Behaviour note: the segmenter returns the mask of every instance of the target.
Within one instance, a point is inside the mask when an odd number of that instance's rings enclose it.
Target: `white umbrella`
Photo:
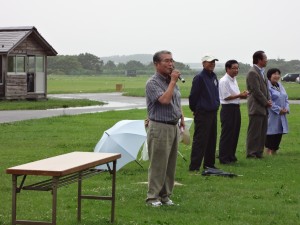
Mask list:
[[[187,135],[188,137],[187,136],[188,140],[190,138],[190,134],[189,131],[191,126],[193,122],[193,119],[191,118],[186,117],[184,118],[185,124],[185,131],[180,133],[179,142],[183,142],[183,135]],[[145,140],[142,151],[141,159],[143,159],[145,161],[149,160],[148,151],[147,140]],[[186,162],[186,160],[182,154],[181,154],[179,150],[178,153]],[[183,143],[187,145],[189,144],[185,143]],[[179,122],[180,124],[180,121]]]
[[[130,162],[135,160],[139,164],[136,160],[139,151],[142,145],[146,139],[146,133],[144,124],[144,120],[122,120],[117,123],[112,127],[104,132],[102,137],[95,147],[94,152],[119,153],[121,153],[121,159],[117,160],[117,164],[116,169],[118,170],[125,165]],[[106,165],[96,167],[99,169],[108,169]],[[112,168],[112,163],[109,164],[110,168]]]

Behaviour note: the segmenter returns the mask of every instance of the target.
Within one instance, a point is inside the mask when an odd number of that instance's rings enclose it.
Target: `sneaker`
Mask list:
[[[172,206],[176,205],[175,204],[172,200],[169,200],[165,202],[162,202],[163,205]]]
[[[147,205],[154,207],[160,207],[162,204],[163,203],[159,201],[156,201],[152,202],[148,202]]]

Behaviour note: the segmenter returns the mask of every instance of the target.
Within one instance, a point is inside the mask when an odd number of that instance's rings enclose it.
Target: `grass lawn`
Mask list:
[[[122,90],[123,94],[129,96],[145,96],[145,84],[149,76],[128,77],[122,76],[74,76],[50,75],[48,78],[48,94],[84,93],[94,93],[115,92],[117,84],[121,84],[123,89]],[[99,105],[103,104],[96,101],[92,101],[85,99],[77,100],[79,99],[57,99],[49,98],[48,101],[0,101],[0,110],[22,110],[27,109],[32,110],[57,108],[78,107],[84,106]],[[300,99],[300,84],[289,82],[283,84],[289,96],[289,99]],[[185,76],[186,82],[184,83],[178,82],[181,92],[183,98],[187,98],[190,92],[193,76]],[[241,91],[246,89],[245,75],[238,75],[238,81]]]
[[[50,75],[48,78],[48,94],[71,93],[91,93],[112,92],[116,92],[116,84],[122,84],[124,94],[130,96],[145,96],[145,84],[149,76],[126,77],[127,76],[78,76],[67,76]],[[298,83],[290,82],[282,82],[287,92],[290,99],[300,99],[300,86]],[[192,83],[193,76],[185,76],[186,83],[177,82],[181,91],[182,97],[186,98],[189,95]],[[240,89],[245,91],[246,87],[245,75],[238,75],[237,79]],[[218,79],[222,78],[222,74],[218,74]]]
[[[299,172],[300,160],[299,143],[300,126],[299,115],[300,105],[291,105],[291,113],[288,117],[290,128],[290,134],[284,135],[279,154],[273,157],[266,157],[261,160],[245,159],[245,140],[248,121],[245,104],[240,107],[242,111],[242,124],[237,153],[239,161],[234,165],[226,166],[215,164],[223,170],[243,175],[235,178],[215,177],[204,177],[198,174],[188,172],[188,163],[178,155],[176,181],[184,185],[175,186],[173,200],[179,206],[155,208],[146,206],[144,202],[147,190],[147,185],[138,183],[147,181],[147,173],[148,161],[141,161],[143,169],[134,162],[128,164],[117,172],[116,220],[115,225],[159,224],[166,225],[196,224],[206,225],[295,225],[300,224],[300,200],[299,189],[300,179]],[[128,110],[70,116],[64,116],[0,124],[0,149],[1,153],[0,164],[1,169],[0,180],[0,224],[6,225],[11,224],[11,176],[4,173],[6,168],[33,161],[73,151],[92,151],[104,131],[120,120],[127,119],[144,119],[146,115],[146,110]],[[51,214],[51,192],[37,192],[23,191],[18,196],[18,219],[50,220]],[[66,225],[76,225],[77,185],[73,184],[58,190],[57,224]],[[110,202],[87,200],[83,202],[82,220],[81,224],[87,225],[110,224]],[[83,190],[85,194],[94,193],[109,194],[111,182],[108,174],[103,174],[83,181]],[[180,152],[189,160],[191,146],[180,144]],[[185,105],[184,112],[187,117],[192,117],[190,110]],[[36,181],[36,177],[27,177],[28,181]]]
[[[94,101],[86,99],[59,99],[49,98],[48,100],[36,101],[19,100],[15,101],[8,101],[10,100],[5,101],[1,101],[0,108],[0,110],[38,110],[49,109],[60,108],[79,107],[88,106],[99,105],[103,105],[104,103],[98,101]]]

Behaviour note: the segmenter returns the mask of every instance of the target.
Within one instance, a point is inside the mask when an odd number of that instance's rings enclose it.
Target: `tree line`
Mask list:
[[[105,63],[99,57],[89,53],[82,53],[78,55],[61,55],[50,57],[48,57],[48,74],[67,75],[89,75],[112,74],[117,75],[121,74],[124,75],[126,70],[136,70],[138,74],[152,74],[154,66],[152,62],[146,65],[140,62],[135,60],[131,60],[126,63],[116,63],[110,60]],[[189,66],[183,63],[179,62],[175,62],[175,68],[176,68],[182,71],[192,71]]]
[[[135,70],[138,75],[149,75],[153,74],[154,66],[152,62],[145,64],[135,60],[131,60],[126,63],[116,63],[110,60],[105,63],[98,56],[88,53],[82,53],[78,55],[60,55],[56,56],[48,57],[48,74],[65,75],[124,75],[126,71],[131,70]],[[279,68],[284,76],[285,73],[300,73],[300,61],[298,60],[285,61],[284,59],[269,59],[266,71],[270,68]],[[190,66],[180,62],[175,62],[175,67],[186,75],[195,75],[196,71],[193,70],[189,67]],[[239,74],[246,74],[249,69],[250,69],[251,65],[239,62],[239,68],[240,66]],[[224,70],[218,71],[218,73],[225,73],[225,67]]]

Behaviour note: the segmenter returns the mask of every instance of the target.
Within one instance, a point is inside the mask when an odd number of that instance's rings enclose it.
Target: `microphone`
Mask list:
[[[185,79],[183,77],[179,76],[178,79],[183,83],[185,83]]]
[[[179,76],[178,79],[183,83],[185,83],[185,79],[183,77]],[[171,69],[174,70],[176,68],[174,67]]]

